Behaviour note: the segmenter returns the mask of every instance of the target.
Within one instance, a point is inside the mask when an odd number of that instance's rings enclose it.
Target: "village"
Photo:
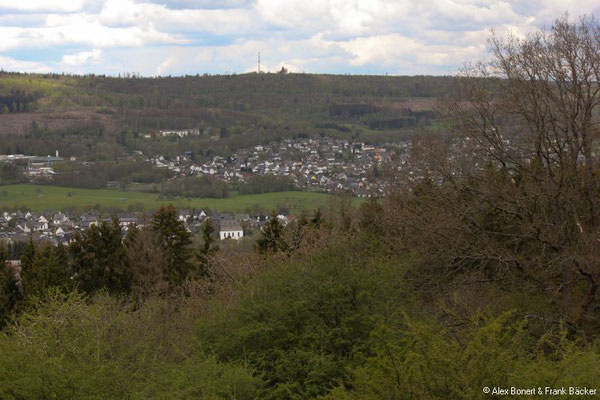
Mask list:
[[[77,234],[93,226],[98,226],[103,223],[112,223],[113,219],[120,225],[124,238],[132,226],[143,227],[152,221],[152,213],[126,213],[102,214],[94,211],[86,212],[80,214],[67,211],[54,213],[50,212],[38,213],[18,210],[13,212],[5,211],[0,214],[0,239],[8,243],[24,242],[28,240],[49,242],[56,246],[60,244],[69,245]],[[209,214],[202,210],[178,209],[178,218],[184,225],[187,231],[195,236],[199,231],[203,223],[211,223],[214,228],[215,239],[226,240],[226,239],[239,240],[261,229],[271,216],[264,214],[257,215],[218,213]],[[279,214],[276,219],[284,226],[293,221],[294,216]]]
[[[242,183],[256,175],[270,175],[291,177],[297,189],[322,191],[330,193],[348,192],[359,197],[367,197],[371,195],[382,195],[384,191],[384,183],[381,177],[384,167],[392,161],[404,164],[411,142],[389,143],[379,146],[372,146],[365,143],[327,137],[302,139],[286,139],[281,141],[238,150],[230,157],[215,156],[209,161],[199,164],[193,162],[189,153],[170,159],[164,156],[150,157],[149,161],[158,167],[170,169],[178,175],[200,175],[205,174],[214,176],[228,183]]]
[[[291,178],[296,189],[318,191],[330,193],[350,193],[358,197],[367,197],[371,195],[383,195],[385,184],[382,178],[383,171],[392,161],[397,165],[403,165],[408,157],[409,141],[373,146],[360,141],[355,141],[326,137],[300,139],[288,139],[263,145],[240,149],[229,157],[214,155],[212,159],[199,162],[195,161],[191,151],[185,151],[182,155],[170,156],[161,154],[148,156],[139,151],[135,151],[125,159],[144,159],[156,167],[170,170],[176,176],[194,176],[209,175],[231,184],[245,183],[254,176],[270,175]],[[62,159],[56,150],[56,156],[40,157],[19,154],[1,155],[0,162],[9,163],[20,163],[25,178],[32,183],[42,183],[52,181],[58,173],[53,168],[54,164],[67,161],[77,161],[76,157]],[[188,131],[164,131],[178,137],[187,135]],[[107,182],[107,187],[117,187],[116,182]]]

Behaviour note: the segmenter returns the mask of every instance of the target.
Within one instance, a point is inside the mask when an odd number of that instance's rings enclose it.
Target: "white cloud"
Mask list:
[[[98,16],[98,21],[107,26],[146,26],[151,25],[168,32],[207,32],[215,34],[237,34],[249,31],[255,23],[255,18],[251,10],[233,9],[229,10],[219,9],[170,9],[164,5],[145,3],[136,3],[131,0],[107,0],[102,10]]]
[[[125,46],[142,46],[147,44],[166,43],[186,43],[186,41],[171,34],[158,31],[150,24],[143,26],[117,27],[109,27],[102,25],[95,17],[82,14],[60,15],[52,14],[47,16],[45,26],[29,28],[15,27],[0,27],[0,35],[3,39],[0,43],[0,52],[13,49],[36,48],[51,46],[62,46],[75,44],[96,47]]]
[[[94,49],[90,51],[84,51],[72,54],[63,55],[62,59],[61,64],[65,66],[79,66],[83,64],[96,63],[99,61],[102,53],[100,49]]]
[[[26,61],[18,60],[8,57],[0,56],[0,69],[7,71],[17,71],[35,73],[39,73],[50,72],[53,70],[46,63]]]
[[[0,10],[25,11],[29,12],[32,11],[39,12],[44,11],[67,12],[73,12],[82,10],[87,2],[86,0],[28,0],[24,1],[4,0],[0,0]]]
[[[492,27],[501,37],[510,32],[522,37],[569,11],[572,19],[584,13],[599,13],[600,5],[597,0],[305,0],[188,0],[30,0],[19,3],[12,0],[0,0],[0,54],[10,52],[11,65],[33,68],[45,65],[49,68],[94,72],[133,71],[148,74],[180,74],[202,72],[242,72],[256,69],[256,53],[261,50],[264,68],[274,71],[284,66],[293,71],[322,72],[354,72],[445,73],[457,70],[464,61],[485,56],[487,38]],[[44,54],[57,52],[44,63],[40,57],[39,64],[18,64],[19,52],[28,52],[28,60],[37,49],[44,49]]]

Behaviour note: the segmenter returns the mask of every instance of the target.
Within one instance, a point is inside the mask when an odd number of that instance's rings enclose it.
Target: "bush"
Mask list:
[[[439,324],[433,321],[416,321],[406,318],[402,327],[394,330],[382,326],[374,333],[377,343],[374,356],[369,358],[366,363],[352,371],[352,383],[349,388],[339,387],[330,394],[329,399],[469,399],[482,398],[484,387],[519,388],[543,388],[580,387],[597,388],[600,381],[600,372],[594,367],[600,360],[600,349],[597,344],[582,345],[568,339],[564,328],[559,328],[539,339],[532,338],[527,331],[525,321],[516,321],[508,314],[479,321],[475,317],[459,335],[448,332]],[[525,396],[501,396],[508,399]],[[552,396],[538,396],[542,398],[552,398]]]
[[[268,399],[284,398],[303,399],[322,395],[348,379],[346,368],[361,358],[360,354],[367,352],[370,332],[387,318],[395,318],[410,301],[404,286],[402,267],[372,255],[378,253],[378,244],[374,242],[338,244],[317,254],[310,261],[285,263],[261,274],[254,280],[247,283],[239,303],[230,311],[223,305],[217,305],[213,308],[211,316],[200,323],[200,336],[204,350],[214,352],[221,361],[248,361],[259,373],[266,387],[261,397]]]
[[[150,302],[137,310],[112,297],[101,295],[88,299],[77,293],[67,294],[54,290],[46,295],[47,300],[21,316],[13,327],[0,337],[0,399],[70,399],[75,398],[98,399],[185,399],[189,398],[210,399],[253,399],[259,382],[243,364],[225,364],[201,353],[191,351],[185,339],[190,338],[183,334],[177,325],[179,314],[163,302]]]

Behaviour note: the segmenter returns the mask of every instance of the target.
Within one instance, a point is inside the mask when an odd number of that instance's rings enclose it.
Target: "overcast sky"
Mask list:
[[[256,70],[259,50],[264,71],[277,71],[283,66],[294,72],[368,74],[452,74],[466,61],[486,57],[486,41],[493,27],[500,36],[510,32],[522,35],[549,24],[567,11],[573,20],[582,14],[600,15],[600,0],[519,0],[512,1],[476,0],[170,0],[0,0],[0,68],[5,70],[35,72],[101,73],[110,74],[133,72],[148,76],[214,73],[242,73]]]

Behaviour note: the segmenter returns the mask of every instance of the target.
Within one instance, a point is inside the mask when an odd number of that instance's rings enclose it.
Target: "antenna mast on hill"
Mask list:
[[[260,52],[258,52],[258,72],[260,75]]]

